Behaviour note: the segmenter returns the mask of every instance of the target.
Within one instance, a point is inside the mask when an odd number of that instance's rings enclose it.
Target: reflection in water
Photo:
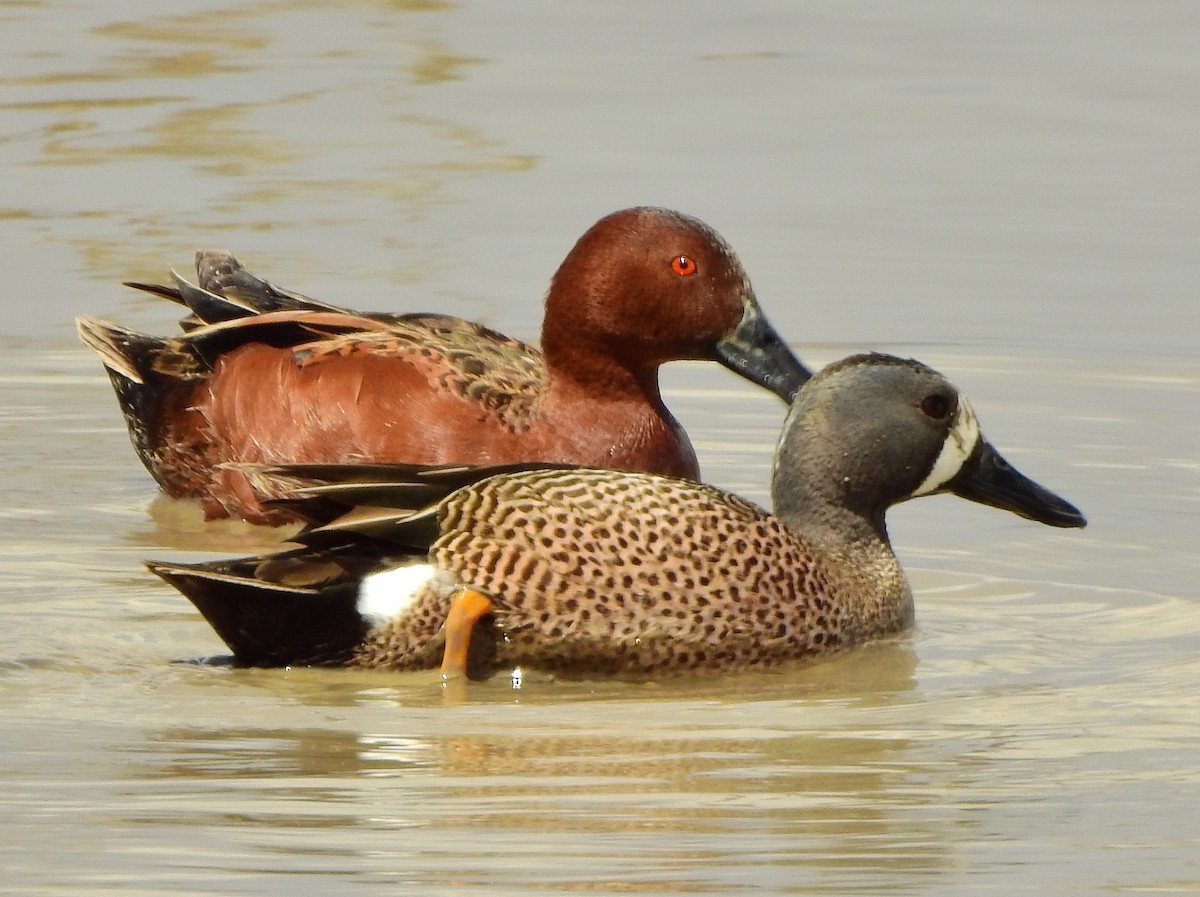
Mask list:
[[[443,105],[426,102],[428,91],[459,80],[489,61],[456,53],[427,13],[453,11],[453,3],[425,2],[362,3],[381,12],[376,27],[366,34],[347,25],[346,12],[311,4],[261,3],[115,22],[99,19],[88,28],[94,53],[0,77],[0,106],[32,129],[0,159],[19,166],[103,171],[105,181],[129,185],[100,208],[90,207],[86,219],[69,238],[58,234],[101,280],[161,276],[164,266],[181,262],[164,256],[163,246],[211,241],[250,252],[272,230],[304,231],[288,249],[312,256],[320,252],[304,240],[315,227],[356,226],[369,208],[385,234],[398,222],[418,223],[431,206],[447,202],[447,186],[481,176],[527,172],[538,162],[535,155],[517,152]],[[449,251],[444,241],[411,227],[400,242],[413,247],[408,270],[389,259],[379,272],[357,273],[356,280],[396,283],[426,275],[427,260]],[[10,220],[35,213],[49,198],[45,190],[11,191],[2,214]],[[373,63],[383,67],[367,78],[362,70]],[[132,202],[137,214],[118,211]],[[341,273],[331,257],[329,273]]]
[[[629,703],[627,685],[564,683],[527,705],[504,700],[501,686],[449,717],[437,708],[414,707],[400,688],[386,701],[361,675],[344,684],[361,703],[322,727],[168,726],[128,756],[132,765],[122,801],[125,813],[154,828],[184,824],[192,832],[235,823],[268,850],[321,854],[349,871],[399,877],[414,887],[434,889],[463,883],[535,890],[573,887],[686,893],[776,881],[780,887],[819,883],[828,870],[839,870],[866,884],[911,877],[914,890],[947,865],[948,813],[914,812],[940,800],[937,783],[913,772],[912,743],[905,735],[846,731],[851,719],[909,703],[915,657],[907,647],[893,642],[824,664],[783,674],[745,674],[703,686],[645,686],[663,692],[660,704]],[[330,703],[325,690],[309,709],[349,707],[351,702]],[[392,733],[378,727],[383,715],[393,718]],[[446,833],[441,839],[418,835],[423,829]],[[281,676],[253,677],[277,685]],[[174,807],[194,808],[184,819]]]

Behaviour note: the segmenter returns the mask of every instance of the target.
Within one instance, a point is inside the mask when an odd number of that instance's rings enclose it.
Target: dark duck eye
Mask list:
[[[921,401],[920,406],[922,412],[932,419],[937,420],[944,420],[950,413],[953,406],[952,400],[947,396],[940,394],[933,394],[926,397]]]

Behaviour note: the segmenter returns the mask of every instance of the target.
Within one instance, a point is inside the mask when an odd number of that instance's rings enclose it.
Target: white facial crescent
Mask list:
[[[967,400],[960,395],[955,419],[946,437],[939,455],[927,477],[912,493],[913,497],[935,493],[955,476],[972,454],[981,436],[976,417]]]

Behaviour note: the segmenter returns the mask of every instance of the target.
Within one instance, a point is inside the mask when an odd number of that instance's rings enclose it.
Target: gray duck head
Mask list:
[[[891,505],[919,496],[948,492],[1055,527],[1084,527],[1086,520],[1076,507],[1018,472],[984,439],[969,403],[940,373],[916,361],[880,354],[864,354],[841,360],[821,371],[801,389],[785,424],[776,455],[772,487],[775,513],[793,528],[808,533],[825,528],[842,538],[865,537],[864,526],[886,541],[885,512]]]

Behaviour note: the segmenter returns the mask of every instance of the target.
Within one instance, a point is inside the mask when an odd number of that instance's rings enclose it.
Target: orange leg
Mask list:
[[[444,679],[465,676],[471,637],[475,622],[492,611],[492,602],[482,593],[471,588],[463,587],[453,596],[445,624],[445,645],[441,671]]]

